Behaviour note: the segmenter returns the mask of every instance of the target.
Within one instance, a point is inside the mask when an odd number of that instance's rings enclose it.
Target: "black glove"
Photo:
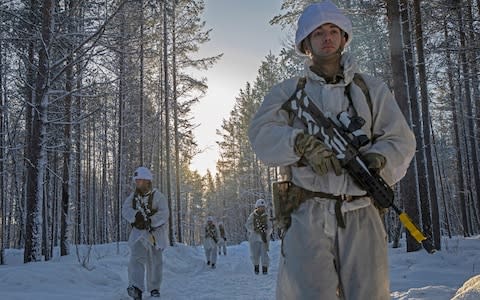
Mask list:
[[[227,241],[227,238],[226,237],[222,238],[225,240],[223,241]]]
[[[262,232],[261,237],[263,242],[266,243],[267,243],[267,237],[265,232]]]
[[[139,211],[138,211],[135,216],[135,221],[136,222],[132,223],[132,226],[138,229],[143,230],[148,229],[146,228],[150,227],[150,222],[149,218],[147,222],[147,219],[146,221],[144,215]]]

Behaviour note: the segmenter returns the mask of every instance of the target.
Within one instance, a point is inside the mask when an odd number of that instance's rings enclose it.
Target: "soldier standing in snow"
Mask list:
[[[215,269],[216,267],[217,252],[216,252],[218,240],[218,232],[216,227],[213,221],[213,217],[208,215],[207,219],[207,223],[205,227],[204,246],[205,253],[207,261],[207,265],[211,265],[212,269]]]
[[[128,267],[129,286],[127,289],[128,294],[136,300],[141,300],[144,289],[144,280],[146,271],[146,287],[152,297],[160,297],[160,287],[162,279],[162,253],[168,242],[166,229],[169,215],[169,209],[165,196],[156,189],[152,189],[152,174],[148,168],[144,167],[139,167],[135,172],[133,177],[136,187],[135,191],[123,202],[122,215],[132,226],[128,242],[131,252],[130,261]]]
[[[269,166],[281,166],[282,174],[289,183],[286,197],[279,198],[291,207],[289,227],[284,235],[276,292],[276,299],[333,299],[382,300],[390,299],[386,233],[377,209],[368,195],[341,166],[331,147],[315,137],[298,117],[281,108],[285,102],[301,93],[305,93],[314,105],[335,122],[338,114],[345,111],[351,116],[361,116],[365,121],[362,127],[371,142],[359,149],[369,169],[379,173],[389,185],[393,185],[404,176],[415,151],[415,138],[387,85],[374,77],[359,73],[351,54],[342,52],[353,38],[351,21],[329,0],[307,6],[298,20],[295,42],[296,51],[306,57],[304,79],[292,78],[275,85],[264,99],[249,128],[249,138],[256,156]]]
[[[226,255],[227,255],[226,241],[227,241],[226,234],[224,226],[225,225],[221,222],[218,223],[218,228],[220,236],[218,243],[218,254],[221,255],[223,249],[223,254]]]
[[[268,254],[270,235],[272,231],[272,227],[267,214],[265,200],[263,199],[258,199],[255,204],[255,209],[249,216],[245,225],[246,228],[249,234],[250,253],[252,262],[254,266],[254,270],[255,274],[259,274],[260,258],[262,265],[262,274],[268,274],[269,258]]]

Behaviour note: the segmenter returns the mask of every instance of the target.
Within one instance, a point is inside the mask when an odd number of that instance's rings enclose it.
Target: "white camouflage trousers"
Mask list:
[[[225,240],[222,240],[224,239],[220,237],[220,239],[217,245],[218,245],[218,252],[219,256],[223,251],[224,256],[225,255],[227,254],[227,249]]]
[[[162,266],[163,268],[162,256],[163,250],[157,249],[147,242],[143,242],[139,239],[131,248],[131,254],[128,269],[129,284],[135,286],[144,292],[144,286],[145,270],[146,272],[146,279],[147,287],[146,291],[151,291],[155,289],[160,290],[160,287],[162,279]]]
[[[206,247],[205,248],[205,253],[207,261],[209,261],[213,264],[216,264],[217,257],[216,246],[208,246]]]
[[[287,231],[283,241],[283,255],[280,261],[276,292],[276,300],[306,299],[383,300],[390,299],[389,288],[389,278],[386,234],[377,209],[372,205],[343,213],[346,228],[338,228],[335,213],[335,200],[328,200],[315,198],[305,202],[293,213],[291,226]]]
[[[267,244],[262,241],[251,241],[250,244],[250,252],[252,263],[255,265],[260,265],[260,259],[261,261],[261,265],[268,268],[269,264],[268,248]]]

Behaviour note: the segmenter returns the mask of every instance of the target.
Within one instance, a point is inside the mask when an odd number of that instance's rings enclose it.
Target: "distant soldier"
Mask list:
[[[169,216],[169,209],[165,196],[156,189],[152,189],[152,174],[148,168],[144,167],[139,167],[135,172],[133,178],[135,180],[136,190],[124,201],[122,209],[122,215],[132,226],[128,242],[131,252],[128,268],[129,287],[127,289],[128,295],[137,300],[141,300],[144,287],[145,271],[147,282],[147,291],[150,291],[151,297],[160,297],[160,287],[162,279],[162,253],[167,244],[166,224]]]
[[[221,255],[223,249],[223,254],[226,255],[227,255],[226,241],[227,241],[226,234],[224,226],[222,222],[219,222],[218,225],[220,236],[218,243],[218,254]]]
[[[269,246],[269,238],[272,231],[272,227],[267,214],[265,200],[263,199],[258,199],[255,204],[255,209],[249,216],[245,225],[246,228],[249,234],[250,252],[255,274],[259,274],[260,259],[262,266],[262,274],[268,274],[269,258],[268,254]]]
[[[207,265],[211,265],[212,269],[215,269],[215,267],[217,256],[216,250],[218,241],[218,232],[216,227],[214,223],[213,222],[213,217],[208,215],[207,219],[207,223],[205,227],[204,246],[207,261]]]

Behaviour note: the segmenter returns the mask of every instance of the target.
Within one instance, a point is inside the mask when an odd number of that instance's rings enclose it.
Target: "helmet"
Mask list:
[[[352,22],[329,0],[325,0],[327,1],[312,4],[305,8],[297,23],[297,29],[295,39],[295,48],[298,53],[304,55],[305,53],[302,46],[303,40],[307,37],[317,28],[324,24],[331,23],[337,26],[347,34],[347,38],[345,47],[349,44],[352,38]]]
[[[264,199],[258,199],[255,204],[255,208],[261,207],[265,207],[266,206],[265,201]]]
[[[213,222],[213,217],[212,216],[208,216],[207,218],[207,222]]]
[[[152,173],[151,172],[148,168],[144,167],[140,167],[135,170],[133,178],[134,180],[141,179],[152,181],[153,179]]]

